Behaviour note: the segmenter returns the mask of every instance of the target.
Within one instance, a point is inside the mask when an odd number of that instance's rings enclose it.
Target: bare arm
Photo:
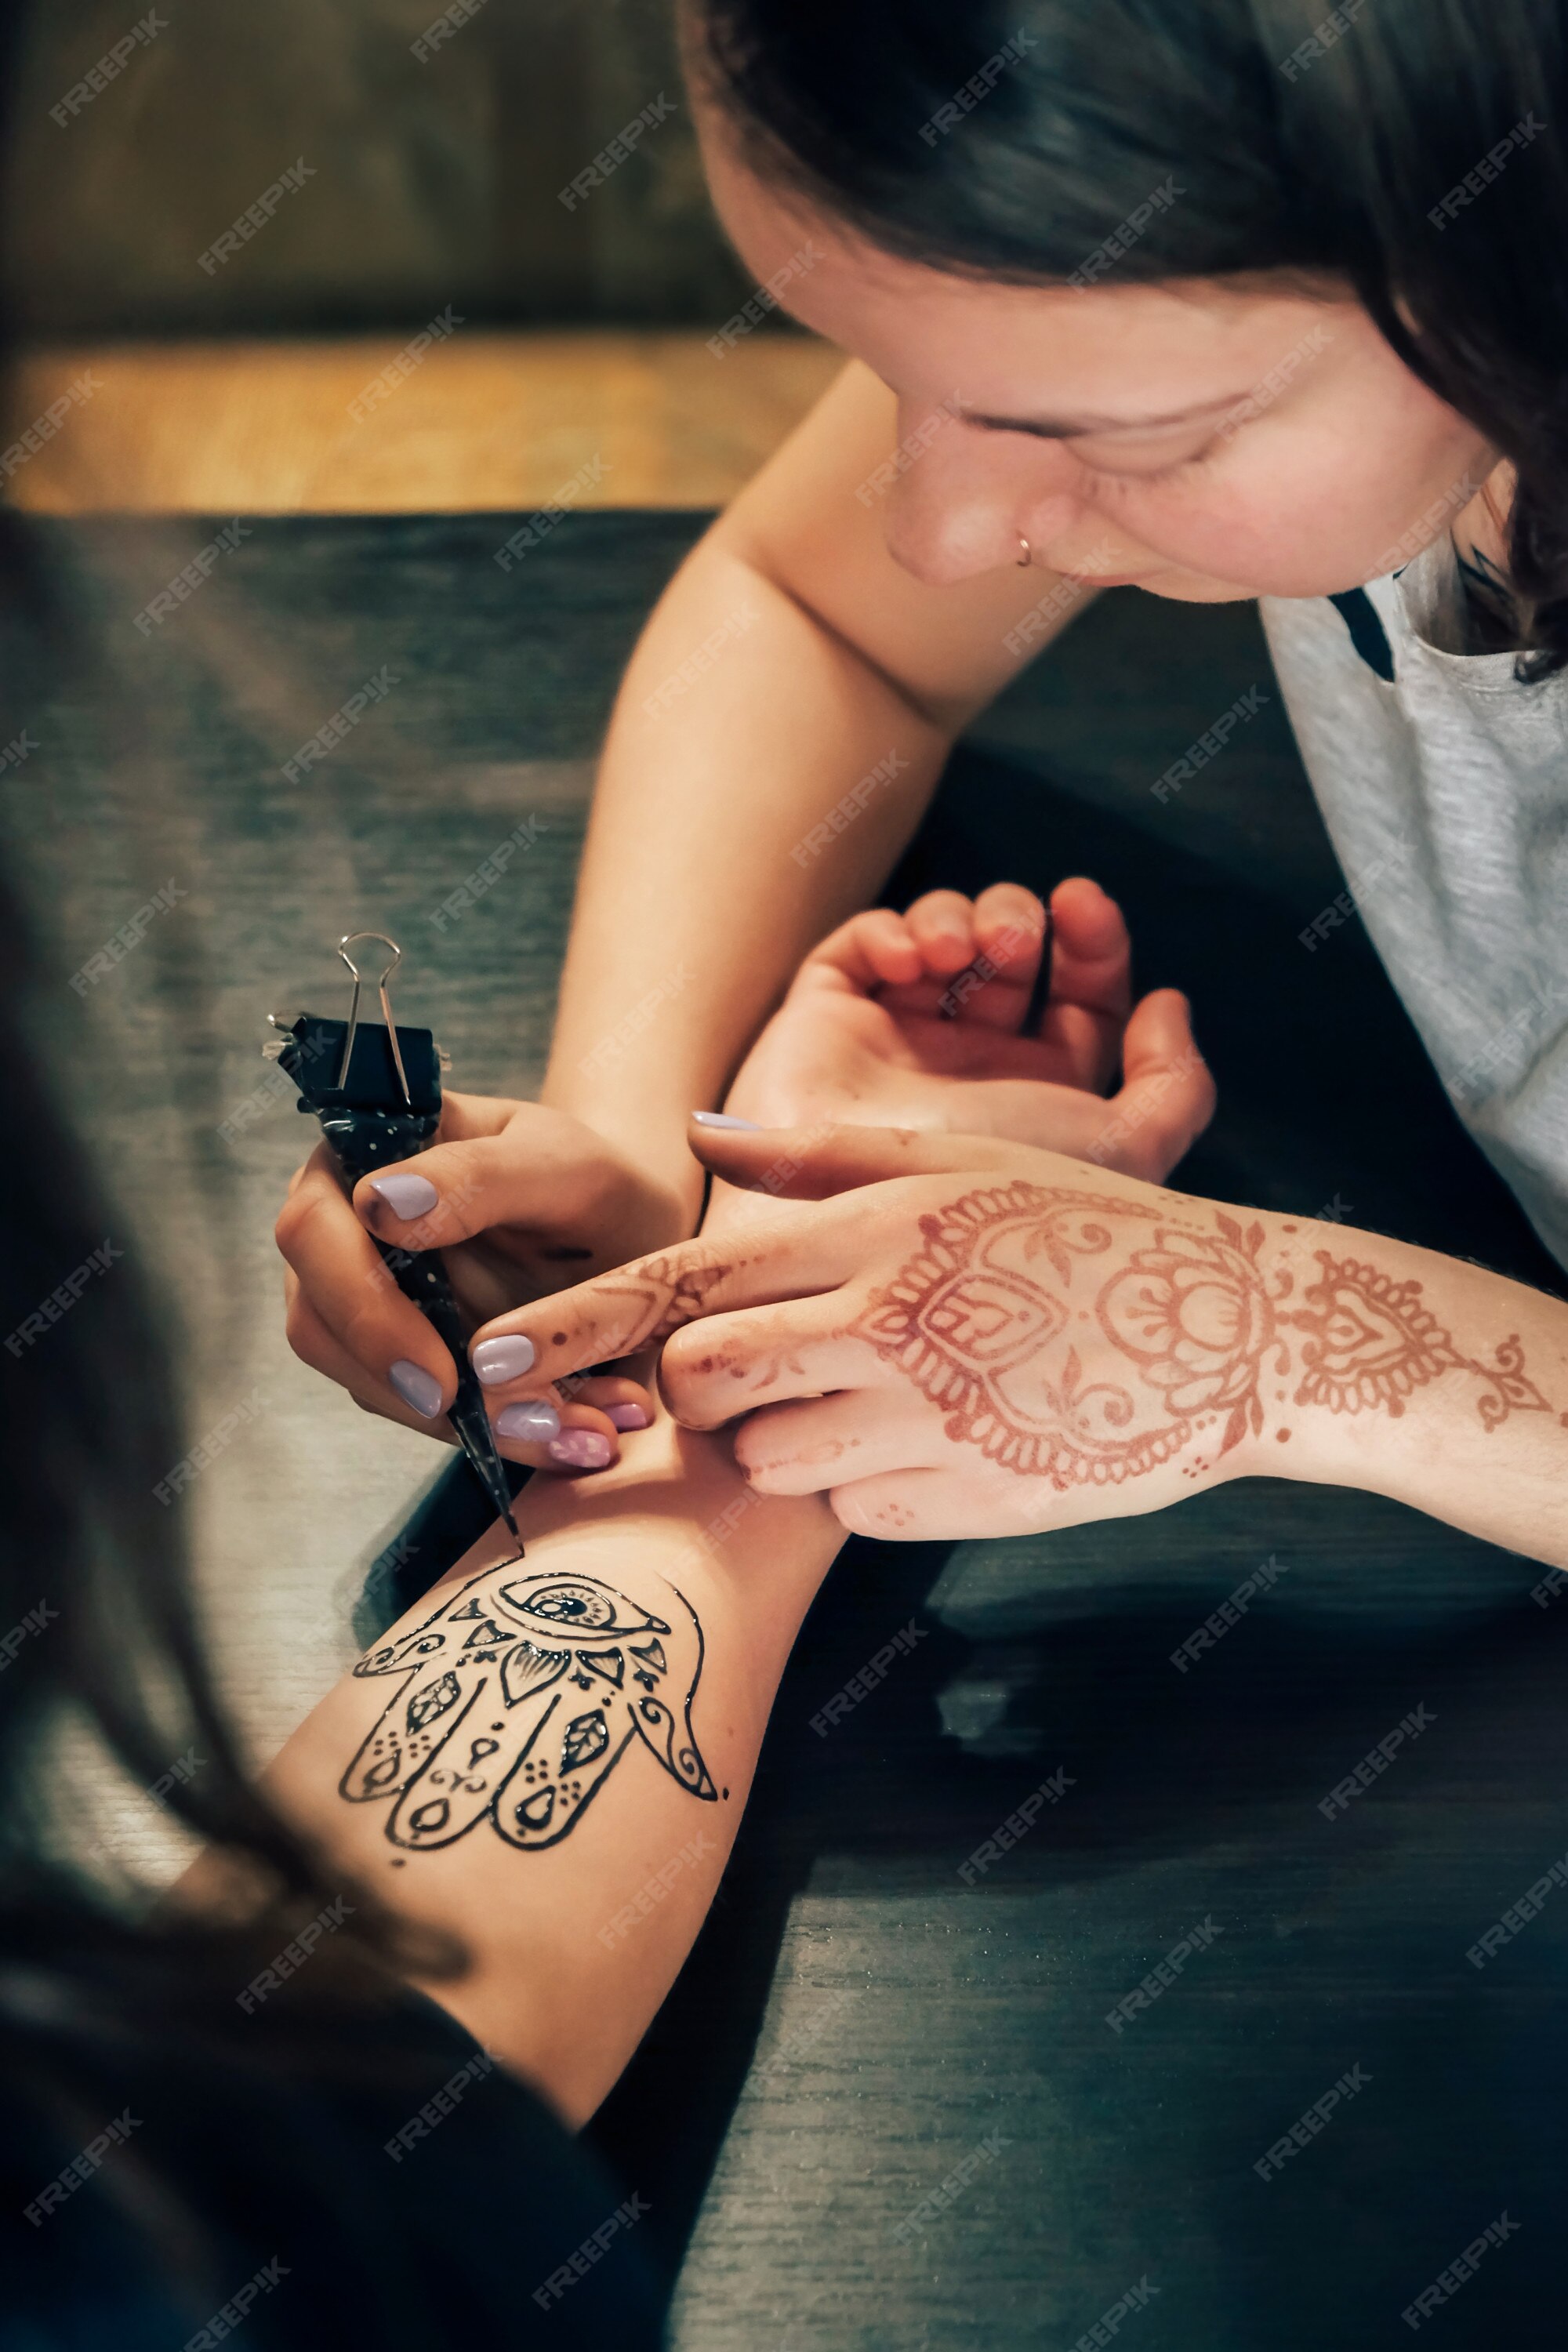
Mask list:
[[[1502,1547],[1568,1569],[1568,1304],[1480,1267],[1378,1234],[1195,1199],[997,1139],[845,1128],[833,1131],[694,1131],[693,1148],[732,1184],[787,1170],[788,1201],[737,1237],[702,1238],[571,1289],[490,1327],[535,1339],[534,1387],[661,1333],[661,1389],[685,1426],[708,1430],[746,1413],[735,1443],[755,1486],[776,1496],[826,1491],[843,1526],[873,1536],[931,1539],[1011,1535],[1158,1508],[1203,1486],[1245,1475],[1278,1476],[1382,1492]]]
[[[738,1471],[729,1441],[684,1432],[662,1412],[613,1468],[577,1485],[536,1479],[517,1504],[524,1559],[499,1525],[393,1627],[289,1738],[266,1777],[275,1797],[344,1871],[408,1918],[458,1938],[472,1958],[468,1974],[426,1988],[493,2053],[538,2084],[574,2122],[591,2115],[634,2051],[700,1927],[733,1841],[780,1673],[810,1601],[844,1538],[822,1497],[763,1499]],[[710,1219],[720,1230],[757,1220],[759,1202],[724,1191]]]
[[[1008,567],[952,587],[924,587],[896,563],[885,547],[880,494],[858,495],[899,444],[895,399],[868,370],[855,362],[693,551],[656,608],[627,670],[610,728],[587,841],[545,1099],[633,1149],[695,1201],[699,1185],[684,1145],[687,1112],[713,1103],[808,948],[874,894],[925,808],[954,737],[1077,608],[1054,595],[1055,575]],[[647,1007],[634,1052],[603,1053],[620,1023]],[[810,843],[848,795],[860,800],[851,821]],[[1026,649],[1005,641],[1031,614]]]

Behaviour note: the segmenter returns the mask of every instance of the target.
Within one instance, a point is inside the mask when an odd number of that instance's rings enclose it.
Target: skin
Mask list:
[[[1199,603],[1336,593],[1375,577],[1382,557],[1465,477],[1479,488],[1497,467],[1485,439],[1406,370],[1354,300],[1190,281],[1160,286],[1016,287],[952,277],[883,253],[793,195],[784,196],[742,163],[725,120],[710,102],[697,109],[709,184],[723,226],[746,268],[762,284],[809,243],[823,257],[782,288],[781,305],[803,324],[861,360],[897,394],[900,441],[960,392],[963,405],[888,494],[886,541],[895,561],[923,583],[952,585],[1016,559],[1021,535],[1044,568],[1105,584],[1133,583],[1171,600]],[[1306,354],[1277,398],[1259,389],[1297,354]],[[1478,494],[1465,528],[1490,533],[1489,509]]]
[[[843,1528],[892,1540],[1013,1536],[1150,1510],[1238,1476],[1268,1475],[1378,1491],[1556,1567],[1568,1564],[1561,1497],[1568,1466],[1568,1306],[1475,1266],[1349,1227],[1199,1200],[1005,1140],[880,1129],[801,1133],[698,1130],[693,1145],[718,1172],[776,1195],[771,1213],[600,1276],[494,1328],[526,1331],[539,1349],[532,1387],[616,1349],[662,1344],[659,1386],[676,1419],[696,1431],[735,1424],[736,1455],[754,1488],[770,1496],[824,1494]]]

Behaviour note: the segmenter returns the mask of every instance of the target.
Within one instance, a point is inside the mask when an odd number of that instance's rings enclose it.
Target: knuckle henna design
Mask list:
[[[1191,1452],[1181,1475],[1195,1479],[1266,1425],[1265,1379],[1278,1402],[1347,1413],[1373,1408],[1398,1416],[1414,1389],[1448,1372],[1479,1381],[1479,1416],[1489,1431],[1516,1411],[1553,1411],[1526,1374],[1517,1336],[1501,1342],[1491,1364],[1463,1355],[1421,1302],[1422,1286],[1323,1251],[1299,1297],[1286,1250],[1265,1254],[1266,1228],[1200,1202],[1155,1202],[1021,1182],[971,1192],[919,1220],[922,1245],[849,1326],[942,1412],[948,1439],[977,1446],[996,1468],[1067,1490],[1077,1484],[1119,1485]]]
[[[679,1264],[667,1254],[642,1261],[617,1276],[601,1280],[595,1286],[596,1299],[609,1305],[609,1315],[595,1320],[595,1336],[603,1342],[615,1333],[614,1355],[634,1354],[646,1346],[658,1343],[707,1311],[705,1302],[710,1293],[733,1271],[729,1261]]]

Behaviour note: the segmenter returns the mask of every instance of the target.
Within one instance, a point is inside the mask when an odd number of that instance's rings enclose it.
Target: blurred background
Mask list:
[[[704,190],[665,0],[462,0],[442,16],[432,0],[258,0],[243,11],[133,13],[130,0],[34,9],[7,205],[6,297],[25,346],[5,393],[8,443],[89,369],[102,383],[10,478],[14,501],[36,511],[410,511],[534,507],[596,457],[602,469],[574,502],[621,506],[709,505],[727,499],[811,403],[838,362],[823,345],[771,321],[715,359],[706,341],[752,291],[719,235]],[[419,331],[453,316],[390,396],[357,418],[348,407]],[[301,161],[307,172],[254,230],[215,258],[214,243]]]

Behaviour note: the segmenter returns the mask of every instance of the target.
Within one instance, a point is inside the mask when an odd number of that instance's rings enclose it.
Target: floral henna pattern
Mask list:
[[[944,1411],[948,1436],[977,1444],[987,1458],[1019,1475],[1046,1477],[1060,1490],[1075,1483],[1121,1483],[1177,1455],[1199,1433],[1216,1432],[1216,1454],[1227,1451],[1263,1419],[1258,1391],[1264,1356],[1276,1335],[1273,1309],[1255,1258],[1264,1233],[1219,1216],[1217,1239],[1165,1223],[1162,1209],[1105,1196],[1018,1184],[973,1194],[920,1221],[925,1246],[852,1327]],[[1093,1325],[1127,1360],[1127,1381],[1086,1379],[1079,1344],[1081,1326]],[[1107,1283],[1099,1264],[1131,1222],[1158,1230]]]
[[[920,1221],[923,1246],[850,1327],[942,1411],[948,1438],[974,1444],[998,1466],[1055,1485],[1122,1483],[1195,1446],[1186,1475],[1206,1468],[1265,1426],[1261,1381],[1297,1379],[1295,1404],[1402,1415],[1409,1394],[1447,1372],[1479,1381],[1479,1415],[1489,1431],[1517,1412],[1556,1411],[1526,1374],[1519,1337],[1504,1339],[1490,1363],[1463,1355],[1422,1302],[1422,1285],[1320,1250],[1321,1276],[1298,1296],[1289,1269],[1261,1265],[1266,1228],[1215,1210],[1210,1231],[1194,1230],[1158,1205],[1022,1183],[974,1192]]]
[[[1161,1231],[1154,1247],[1136,1252],[1128,1269],[1108,1286],[1098,1302],[1099,1321],[1107,1337],[1137,1363],[1146,1382],[1163,1394],[1169,1410],[1195,1425],[1204,1416],[1225,1412],[1222,1454],[1262,1425],[1263,1411],[1258,1391],[1264,1356],[1277,1334],[1274,1307],[1256,1262],[1265,1234],[1257,1223],[1245,1233],[1234,1218],[1218,1215],[1219,1237],[1202,1237],[1179,1230]]]
[[[1301,1350],[1302,1378],[1294,1400],[1341,1413],[1379,1409],[1399,1417],[1411,1392],[1447,1371],[1467,1371],[1484,1383],[1477,1406],[1487,1429],[1498,1427],[1514,1411],[1552,1411],[1552,1406],[1524,1373],[1521,1343],[1512,1335],[1499,1346],[1493,1366],[1461,1355],[1421,1300],[1422,1286],[1415,1280],[1397,1282],[1368,1265],[1320,1251],[1321,1279],[1306,1287],[1301,1309],[1287,1319],[1304,1334]]]

